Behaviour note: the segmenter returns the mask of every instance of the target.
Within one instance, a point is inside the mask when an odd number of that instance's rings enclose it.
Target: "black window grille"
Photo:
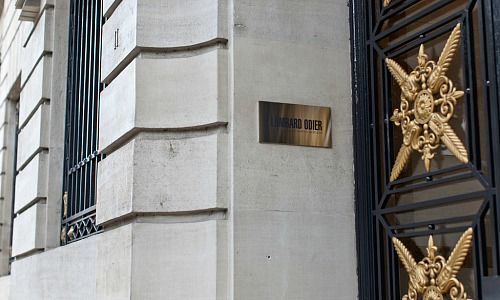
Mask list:
[[[496,74],[500,58],[494,35],[500,29],[493,23],[499,19],[498,0],[425,0],[351,0],[354,102],[356,193],[359,287],[359,299],[401,299],[408,291],[408,275],[391,240],[395,237],[402,240],[418,260],[427,255],[426,251],[428,236],[433,234],[441,255],[448,258],[461,234],[470,226],[474,231],[472,249],[456,278],[464,284],[469,299],[500,299],[498,284],[500,277],[500,113],[500,105]],[[437,61],[449,37],[460,23],[461,33],[457,51],[450,65],[454,70],[446,74],[464,94],[455,107],[453,130],[460,133],[468,151],[468,163],[464,164],[455,159],[453,154],[441,151],[436,157],[440,165],[429,171],[421,167],[421,157],[415,154],[402,175],[395,180],[391,180],[391,173],[403,141],[401,129],[390,120],[395,110],[401,107],[401,89],[385,63],[387,57],[403,65],[404,70],[410,72],[418,64],[417,57],[422,43],[429,59]],[[422,299],[420,294],[409,298]],[[412,109],[417,101],[411,101]]]
[[[65,244],[73,242],[94,234],[100,231],[100,227],[96,223],[95,209],[96,199],[96,179],[98,163],[102,158],[98,151],[98,125],[99,97],[101,89],[100,78],[100,57],[102,25],[101,8],[101,0],[71,0],[70,7],[70,17],[68,71],[68,86],[66,110],[65,157],[65,170],[63,186],[62,222],[61,243]]]

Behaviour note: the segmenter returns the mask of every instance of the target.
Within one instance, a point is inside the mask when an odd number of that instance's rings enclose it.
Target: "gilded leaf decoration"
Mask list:
[[[456,278],[471,247],[473,234],[473,230],[470,227],[460,238],[450,256],[447,260],[442,256],[437,255],[438,248],[436,247],[432,236],[430,236],[427,248],[427,256],[417,263],[409,251],[401,241],[394,237],[392,240],[396,251],[403,265],[409,276],[408,293],[403,296],[402,300],[417,300],[421,294],[423,300],[443,300],[447,294],[453,300],[468,300],[463,284]]]
[[[424,45],[420,46],[418,57],[418,66],[409,74],[394,60],[387,58],[385,63],[393,77],[401,88],[400,108],[395,110],[391,119],[396,126],[400,126],[403,134],[403,141],[391,173],[390,180],[394,181],[398,178],[408,163],[411,152],[416,151],[420,153],[426,170],[430,171],[432,161],[438,148],[443,144],[461,163],[468,163],[468,155],[467,150],[453,129],[449,124],[449,120],[453,117],[458,100],[463,97],[464,93],[456,88],[451,80],[446,76],[447,72],[460,43],[461,27],[459,23],[453,30],[449,37],[437,63],[428,59]]]

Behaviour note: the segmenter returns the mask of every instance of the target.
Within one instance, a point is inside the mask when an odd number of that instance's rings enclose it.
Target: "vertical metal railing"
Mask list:
[[[67,104],[66,117],[65,152],[65,169],[63,198],[62,229],[61,240],[63,244],[72,242],[97,232],[101,229],[95,223],[96,185],[97,165],[101,158],[98,152],[98,121],[99,95],[101,90],[100,77],[100,59],[102,19],[101,14],[101,0],[71,0],[70,13],[70,25]]]

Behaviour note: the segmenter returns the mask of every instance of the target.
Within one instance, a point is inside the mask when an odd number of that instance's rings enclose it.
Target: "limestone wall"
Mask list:
[[[234,299],[242,300],[265,299],[356,299],[357,291],[353,182],[352,128],[348,8],[345,1],[318,0],[300,1],[281,0],[263,1],[235,1],[231,50],[233,57],[232,118],[230,122],[231,128],[233,175],[231,220],[233,225]],[[331,107],[333,145],[331,149],[262,144],[258,144],[258,101],[268,101],[315,105]]]

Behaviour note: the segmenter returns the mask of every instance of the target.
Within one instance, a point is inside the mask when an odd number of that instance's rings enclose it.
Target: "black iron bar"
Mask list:
[[[77,89],[76,98],[75,100],[77,109],[75,113],[76,128],[75,129],[74,141],[75,149],[73,158],[75,162],[80,160],[79,156],[80,150],[80,142],[82,118],[81,114],[83,103],[83,95],[85,86],[84,81],[85,55],[85,43],[84,39],[85,31],[85,6],[84,4],[85,0],[76,1],[80,8],[80,12],[83,17],[79,19],[80,29],[78,38],[79,42],[79,54],[78,54],[80,61],[78,68],[79,72],[76,83]],[[80,206],[80,200],[81,183],[80,172],[75,173],[74,199],[71,200],[74,207],[71,214],[75,214],[78,213]]]
[[[387,7],[382,10],[381,15],[378,22],[375,26],[374,28],[375,28],[373,33],[375,34],[379,31],[385,20],[397,14],[402,12],[408,8],[422,1],[420,0],[414,0],[410,1],[406,0],[400,0],[398,4],[397,2],[392,3]],[[389,11],[388,14],[384,12]]]
[[[456,217],[446,218],[442,218],[434,220],[430,220],[418,222],[409,223],[405,224],[401,224],[390,226],[390,230],[398,230],[411,229],[415,228],[428,226],[430,224],[438,225],[443,224],[449,224],[467,222],[471,222],[471,223],[475,220],[476,216],[477,215],[470,215],[466,216]]]
[[[393,235],[399,239],[404,238],[423,237],[426,237],[432,235],[437,235],[453,233],[459,233],[461,234],[466,231],[469,227],[470,226],[456,226],[458,227],[448,228],[434,229],[432,230],[418,231],[407,233],[395,233],[397,234]]]
[[[474,64],[475,52],[471,42],[473,35],[471,12],[469,10],[469,14],[464,14],[463,30],[464,32],[463,37],[462,56],[464,76],[467,88],[464,97],[464,101],[467,105],[466,115],[467,121],[468,149],[472,149],[469,154],[470,160],[477,167],[481,168],[481,153],[480,148],[481,144],[479,139],[480,135],[479,126],[480,119],[478,117],[478,102],[483,99],[478,99],[477,87],[474,79],[477,75],[475,71],[475,62]]]
[[[398,24],[390,27],[389,29],[378,34],[373,37],[374,40],[377,41],[390,35],[391,34],[396,32],[412,24],[413,24],[427,15],[438,10],[439,9],[449,4],[454,2],[456,0],[442,0],[444,1],[439,1],[425,9],[422,10],[415,14],[410,17],[404,19],[404,21],[398,22]]]
[[[437,185],[442,185],[448,183],[458,182],[462,181],[466,179],[475,178],[474,172],[469,172],[471,173],[466,173],[454,176],[447,177],[433,180],[429,182],[425,182],[411,185],[400,188],[388,190],[387,195],[407,193],[413,191],[421,189],[428,189]]]
[[[88,157],[89,153],[89,139],[91,128],[89,128],[91,116],[91,104],[93,101],[93,88],[94,84],[93,79],[93,65],[95,64],[94,53],[94,20],[93,15],[94,5],[95,1],[87,1],[88,8],[87,19],[89,24],[88,25],[87,39],[88,41],[88,56],[87,71],[88,75],[86,93],[85,100],[86,98],[85,108],[83,113],[85,117],[84,120],[84,128],[82,136],[83,145],[82,150],[82,158],[84,157]],[[82,209],[84,209],[88,204],[90,196],[89,190],[90,186],[89,183],[90,165],[86,163],[83,171],[82,169],[83,184]],[[85,158],[82,160],[86,161]]]
[[[89,33],[91,20],[89,19],[90,7],[90,3],[93,1],[87,1],[83,0],[84,11],[85,29],[83,38],[84,44],[84,63],[82,67],[84,74],[81,84],[83,85],[83,91],[81,95],[81,102],[79,116],[80,116],[79,129],[79,137],[78,160],[81,160],[85,155],[86,125],[88,115],[87,104],[89,100],[89,81],[90,73],[89,75],[90,53],[90,37]],[[78,205],[78,212],[83,209],[84,205],[86,189],[85,178],[85,167],[83,166],[78,172],[79,182]]]
[[[421,209],[435,207],[454,203],[458,203],[475,199],[479,198],[483,198],[488,195],[491,191],[478,191],[476,192],[466,193],[464,194],[456,195],[429,200],[419,202],[415,203],[401,205],[393,207],[385,208],[374,211],[375,214],[380,214],[399,213]]]
[[[465,169],[469,169],[472,167],[468,164],[464,164],[460,163],[456,165],[451,167],[450,167],[437,170],[420,174],[398,179],[388,184],[388,189],[390,189],[394,186],[396,185],[405,184],[412,181],[421,180],[425,179],[425,178],[430,176],[432,177],[446,174]]]
[[[72,112],[73,123],[72,130],[72,134],[70,140],[72,150],[71,157],[72,165],[77,161],[78,144],[77,140],[79,124],[78,112],[79,110],[79,102],[81,90],[81,84],[80,86],[81,76],[82,54],[82,40],[81,40],[83,28],[83,20],[77,16],[83,15],[82,0],[75,0],[75,4],[77,8],[77,11],[75,15],[77,26],[75,52],[76,50],[76,61],[74,78],[73,99],[70,100],[74,102],[74,109]],[[72,215],[77,212],[77,201],[75,201],[78,196],[78,185],[77,176],[73,176],[72,181],[71,192],[69,201],[71,208],[68,213]]]
[[[482,299],[481,280],[476,279],[482,278],[482,260],[485,256],[480,253],[476,251],[472,251],[471,255],[472,259],[474,265],[473,268],[475,275],[476,280],[474,281],[475,289],[476,293],[475,294],[476,299]],[[473,249],[481,249],[482,241],[483,243],[481,226],[474,226],[474,236],[473,243],[474,245]]]
[[[385,164],[381,166],[385,170],[385,174],[384,178],[380,178],[385,186],[389,180],[391,169],[393,165],[394,149],[393,137],[390,129],[392,126],[389,120],[392,113],[392,88],[390,76],[389,72],[385,64],[385,57],[381,56],[379,62],[383,78],[383,82],[384,86],[383,91],[384,91],[382,100],[381,102],[383,107],[382,108],[383,113],[381,122],[383,123],[383,136],[382,141],[384,146],[385,158]]]
[[[94,206],[90,206],[76,214],[69,217],[64,220],[66,223],[70,223],[76,220],[80,219],[84,216],[95,211],[96,209],[96,207]]]
[[[418,47],[422,44],[441,36],[447,32],[451,32],[456,25],[458,20],[462,17],[462,13],[460,11],[441,20],[437,23],[432,25],[425,28],[421,31],[407,37],[393,44],[382,49],[389,57],[396,57]]]
[[[490,168],[492,171],[492,180],[493,184],[496,188],[500,187],[500,152],[500,102],[500,92],[498,84],[500,79],[495,77],[500,74],[500,51],[496,52],[499,46],[500,41],[495,41],[495,37],[499,36],[500,29],[497,27],[500,22],[500,14],[498,14],[500,7],[499,1],[481,1],[477,3],[480,5],[481,16],[481,20],[480,24],[485,28],[484,32],[481,36],[481,44],[485,46],[481,57],[484,64],[484,72],[486,83],[485,85],[487,105],[489,113],[490,125],[489,137],[490,141],[490,155],[495,158],[490,163]],[[494,221],[496,225],[495,236],[495,247],[497,250],[495,254],[496,268],[496,274],[500,276],[500,210],[499,195],[496,193],[493,207],[495,212]],[[498,13],[494,14],[495,10]]]

